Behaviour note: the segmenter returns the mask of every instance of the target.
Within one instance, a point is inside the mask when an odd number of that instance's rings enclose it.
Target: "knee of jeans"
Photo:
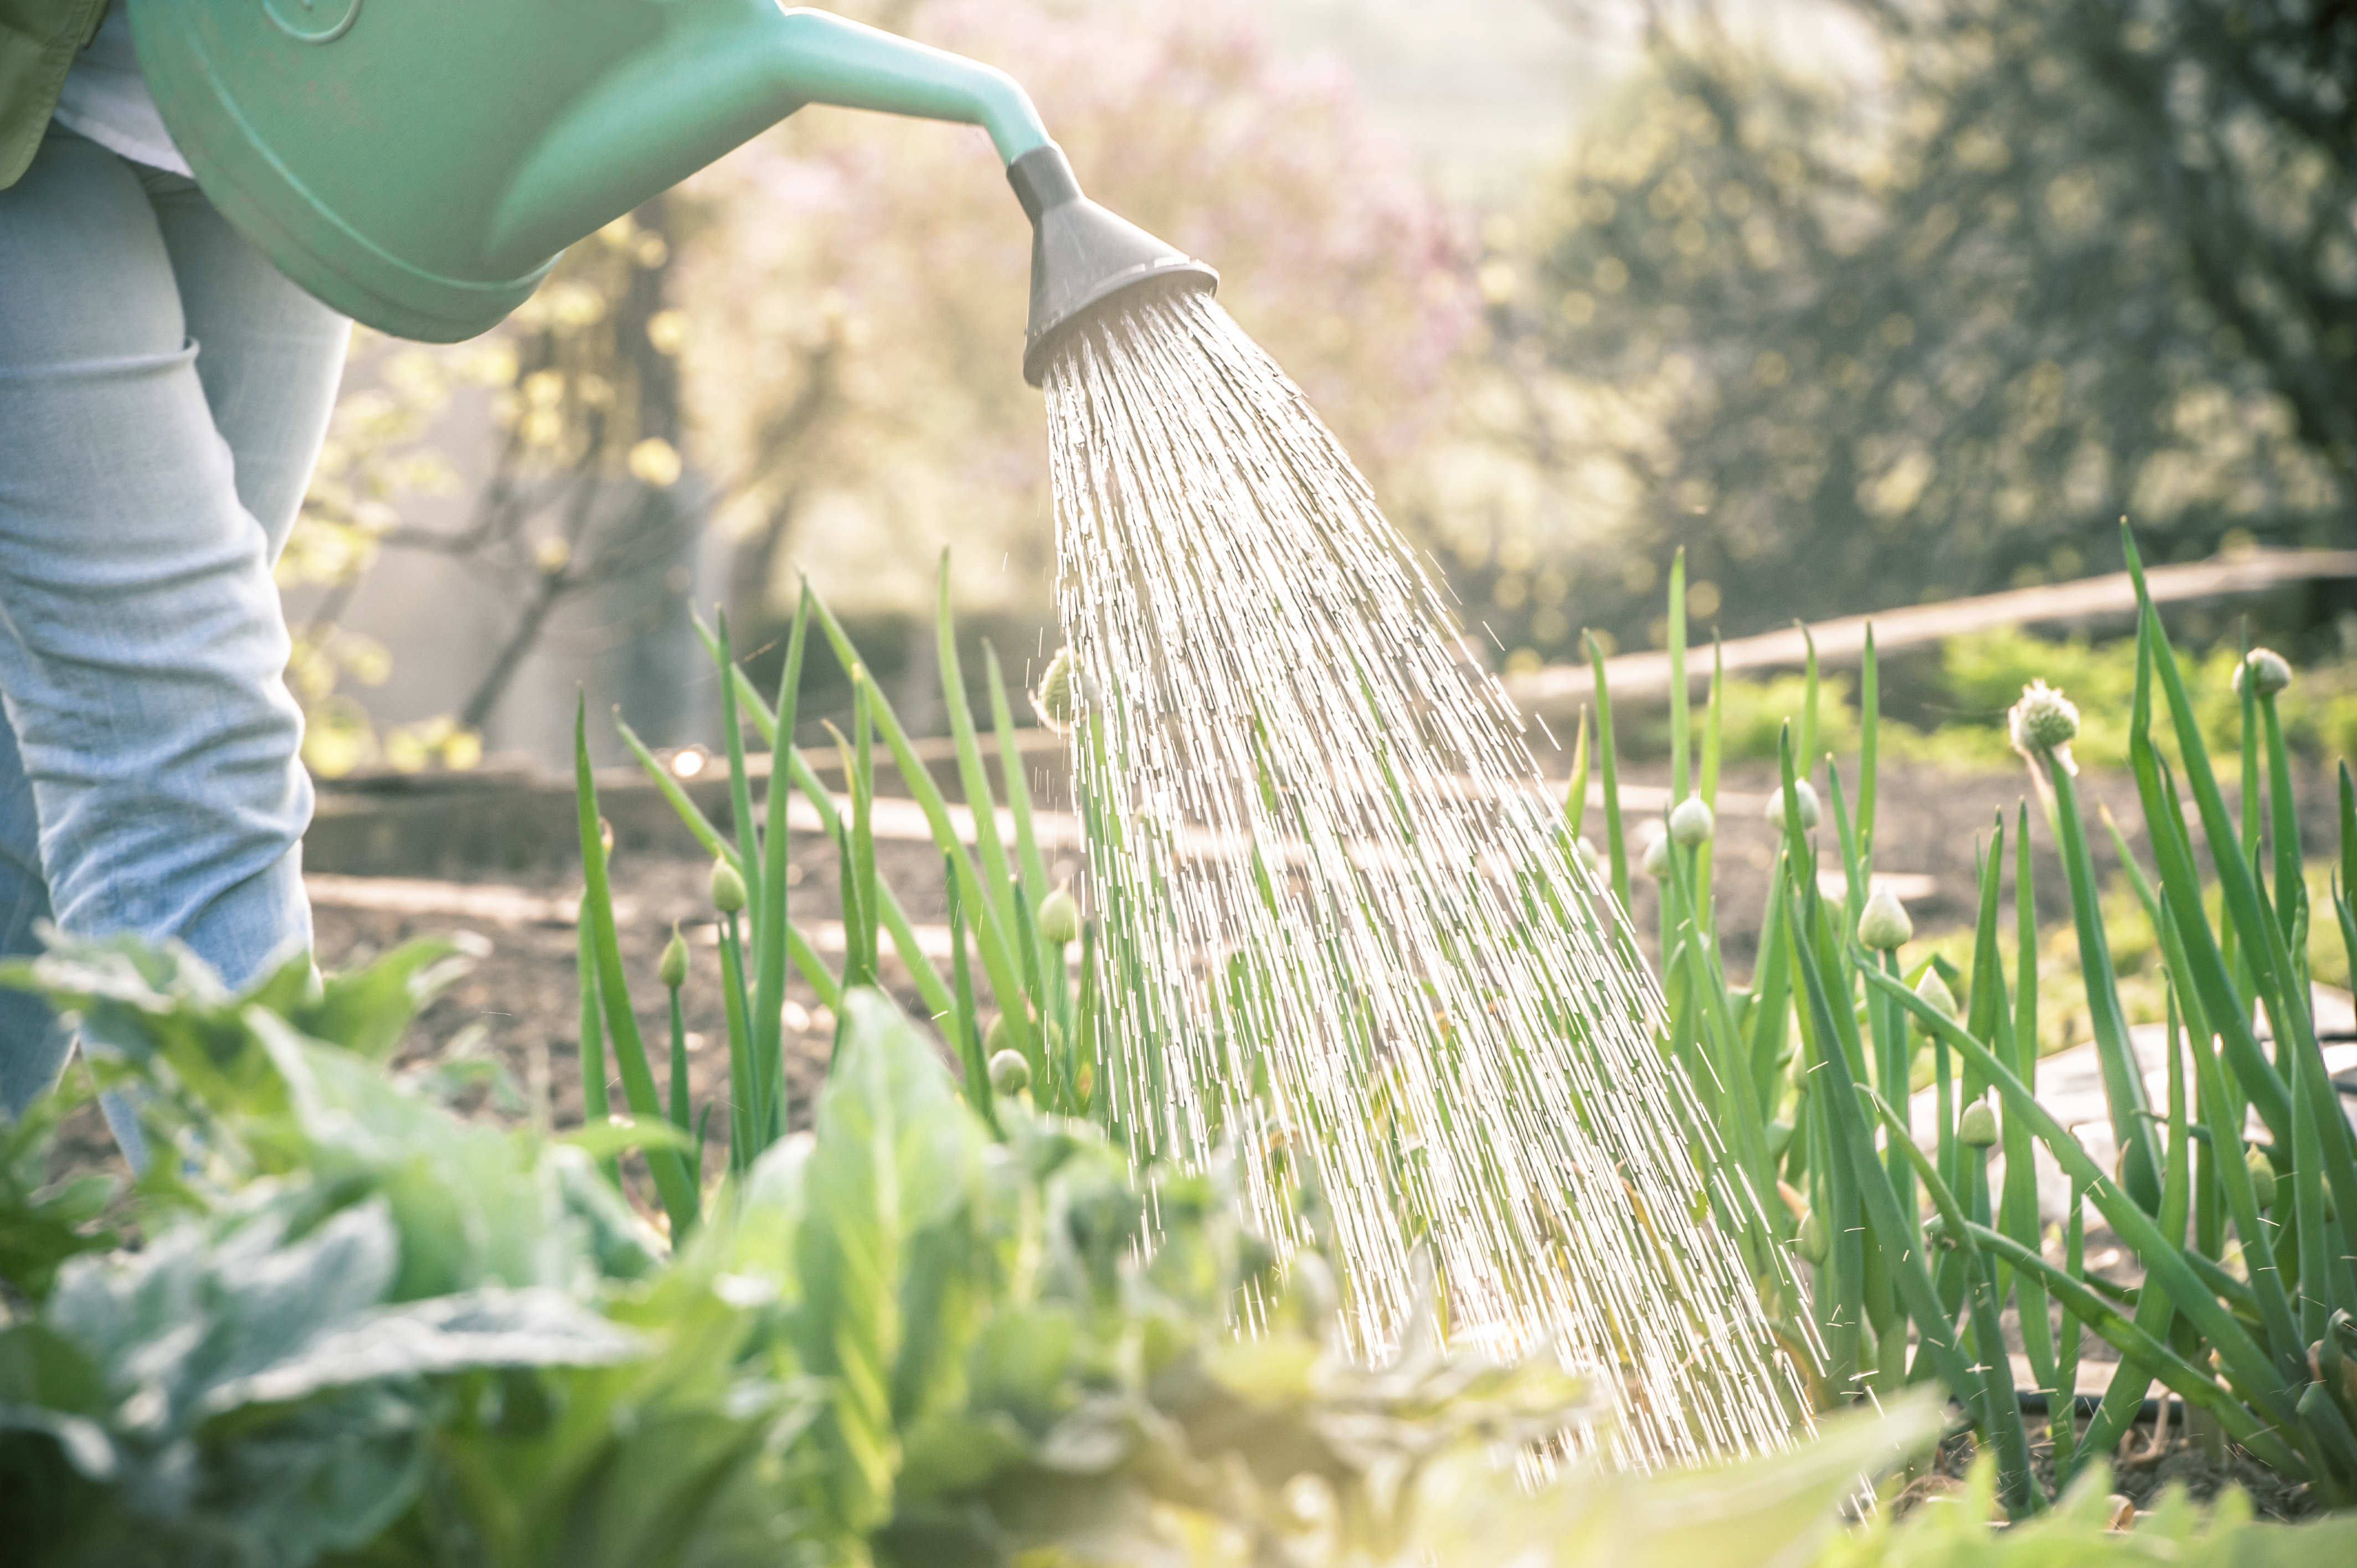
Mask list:
[[[117,752],[120,767],[156,774],[164,784],[240,779],[259,781],[297,774],[305,725],[301,709],[281,677],[283,660],[263,671],[236,665],[190,665],[166,680],[126,678],[119,702],[136,715],[133,722],[110,725],[103,742]],[[200,785],[210,793],[217,786]]]
[[[168,930],[178,923],[173,912],[198,905],[281,862],[296,849],[311,820],[314,792],[300,761],[301,716],[282,686],[274,697],[258,692],[231,713],[193,714],[141,737],[65,757],[47,756],[35,771],[41,809],[40,851],[59,922],[70,929],[124,927]]]

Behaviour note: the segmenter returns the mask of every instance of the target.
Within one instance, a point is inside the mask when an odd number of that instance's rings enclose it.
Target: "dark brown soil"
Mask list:
[[[2197,1502],[2210,1503],[2228,1486],[2240,1487],[2251,1499],[2257,1517],[2293,1521],[2324,1512],[2306,1483],[2294,1483],[2230,1444],[2217,1443],[2214,1452],[2198,1437],[2186,1434],[2179,1409],[2173,1412],[2169,1433],[2156,1450],[2153,1421],[2142,1421],[2125,1436],[2112,1458],[2113,1491],[2132,1500],[2138,1509],[2148,1509],[2168,1487],[2180,1484]],[[1921,1502],[1951,1492],[1980,1452],[1975,1439],[1968,1432],[1946,1440],[1928,1471],[1903,1488],[1891,1506],[1901,1516]],[[2040,1425],[2043,1417],[2030,1417],[2032,1469],[2050,1494],[2053,1483],[2052,1445]],[[2082,1419],[2076,1430],[2083,1434],[2087,1423]]]
[[[576,929],[568,924],[480,929],[490,948],[488,957],[425,1011],[395,1066],[421,1066],[472,1035],[474,1051],[499,1061],[521,1089],[544,1080],[555,1125],[577,1125],[583,1114]],[[617,856],[613,869],[625,968],[658,1082],[668,1084],[669,1021],[666,994],[655,970],[674,922],[689,940],[692,972],[681,993],[694,1106],[717,1105],[714,1125],[726,1127],[727,1058],[716,920],[709,896],[710,863],[671,855]],[[790,969],[785,1024],[790,1126],[805,1125],[831,1047],[834,1020],[812,988]],[[375,911],[321,908],[315,916],[321,962],[335,968],[361,963],[404,940],[446,929],[448,921]],[[879,868],[913,924],[946,921],[941,859],[926,845],[878,843]],[[838,861],[833,846],[811,836],[797,844],[788,899],[796,922],[811,928],[839,913]],[[887,956],[884,978],[905,1007],[920,1015],[925,1007],[896,961]],[[570,896],[578,892],[577,874],[569,871],[521,881],[534,891]],[[716,1166],[725,1159],[725,1138],[715,1137],[707,1157]],[[608,1098],[618,1109],[623,1097],[617,1079]]]

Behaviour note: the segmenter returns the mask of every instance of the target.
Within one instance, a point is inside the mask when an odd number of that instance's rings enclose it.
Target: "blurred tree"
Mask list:
[[[676,241],[692,204],[666,195],[572,248],[545,285],[496,334],[451,349],[432,350],[363,338],[361,384],[344,396],[279,575],[283,585],[317,588],[296,627],[290,680],[310,714],[306,760],[331,776],[364,764],[470,766],[480,754],[480,732],[560,605],[592,589],[629,584],[640,618],[683,615],[684,575],[660,575],[678,564],[704,518],[701,488],[683,483],[681,382],[675,360],[685,317],[666,300]],[[448,556],[493,586],[511,613],[490,658],[447,714],[379,735],[344,680],[371,685],[384,679],[386,650],[342,628],[339,619],[383,549],[424,551]],[[471,381],[491,390],[487,411],[501,435],[462,525],[451,529],[406,523],[397,504],[412,492],[447,491],[457,482],[450,465],[427,439],[450,408],[453,387]]]
[[[1830,0],[1804,65],[1770,35],[1739,36],[1714,0],[1652,0],[1642,7],[1648,70],[1589,137],[1548,201],[1522,272],[1491,288],[1495,372],[1489,426],[1557,478],[1552,569],[1570,601],[1548,618],[1506,530],[1458,521],[1458,557],[1500,631],[1564,652],[1576,618],[1657,642],[1656,571],[1677,543],[1688,546],[1692,612],[1734,634],[1781,622],[2076,575],[2116,563],[2115,521],[2126,513],[2162,556],[2196,557],[2240,542],[2348,542],[2357,450],[2357,5],[2313,0]],[[1612,529],[1564,525],[1583,503],[1620,513]],[[1589,0],[1556,0],[1560,9],[1593,18]]]
[[[693,184],[730,215],[688,259],[683,298],[695,326],[684,359],[698,453],[731,480],[732,612],[748,627],[783,602],[788,558],[817,570],[837,601],[861,609],[923,604],[938,544],[957,542],[958,592],[968,604],[1045,607],[1052,562],[1042,404],[1018,376],[1028,293],[1029,231],[985,139],[924,124],[817,112],[795,118]],[[1222,270],[1222,299],[1295,376],[1383,487],[1448,411],[1445,371],[1477,311],[1462,246],[1399,152],[1374,134],[1340,70],[1280,65],[1244,7],[1225,4],[1085,9],[941,0],[898,9],[924,41],[1003,65],[1026,84],[1093,199]]]
[[[325,771],[371,761],[460,760],[559,604],[587,589],[630,584],[646,616],[683,614],[687,585],[663,570],[697,529],[716,520],[733,549],[728,606],[748,648],[790,598],[790,563],[800,563],[845,611],[922,612],[939,545],[957,542],[955,592],[966,607],[1047,612],[1053,581],[1043,409],[1020,377],[1030,234],[986,139],[977,131],[823,110],[796,116],[660,201],[576,246],[537,295],[497,335],[454,349],[382,349],[347,398],[284,579],[325,585],[290,673],[313,712],[314,763]],[[1159,5],[1147,13],[957,0],[866,5],[862,18],[1006,67],[1028,88],[1095,199],[1222,269],[1222,299],[1295,375],[1383,486],[1447,412],[1446,370],[1478,312],[1463,244],[1396,150],[1373,134],[1339,69],[1281,66],[1242,5]],[[447,719],[380,738],[349,688],[382,672],[384,651],[339,630],[337,618],[383,548],[447,553],[501,588],[511,635]],[[474,417],[450,392],[472,381],[487,386],[503,439],[460,528],[434,531],[402,521],[406,498],[458,482],[432,449],[436,421]]]

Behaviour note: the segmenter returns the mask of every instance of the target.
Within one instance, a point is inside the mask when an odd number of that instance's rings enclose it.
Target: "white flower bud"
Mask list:
[[[1709,806],[1698,797],[1690,797],[1678,804],[1669,816],[1669,832],[1678,844],[1691,849],[1710,839],[1715,827],[1714,815]]]
[[[2287,689],[2292,681],[2292,671],[2287,661],[2280,655],[2266,648],[2257,648],[2251,650],[2234,671],[2233,683],[2237,694],[2241,693],[2246,672],[2255,682],[2255,693],[2263,697],[2275,695]]]
[[[2064,747],[2080,733],[2079,710],[2059,691],[2047,685],[2042,680],[2035,680],[2024,687],[2021,699],[2009,712],[2010,734],[2015,747],[2026,755]]]
[[[1913,939],[1911,921],[1897,896],[1886,885],[1874,887],[1862,911],[1857,936],[1861,944],[1872,950],[1887,951],[1895,950]]]
[[[1001,1095],[1014,1095],[1028,1090],[1032,1079],[1028,1063],[1020,1053],[1011,1049],[1002,1049],[989,1058],[988,1070],[993,1092]]]
[[[1082,709],[1079,685],[1071,650],[1069,645],[1060,650],[1045,671],[1039,689],[1030,695],[1033,706],[1044,725],[1060,735],[1068,733],[1077,722]]]
[[[1926,970],[1915,988],[1915,994],[1943,1016],[1953,1021],[1960,1016],[1960,1007],[1957,1000],[1936,967]]]
[[[1807,779],[1796,779],[1792,789],[1803,831],[1816,828],[1821,819],[1821,804],[1812,784]],[[1786,822],[1784,792],[1781,788],[1770,796],[1764,816],[1770,824],[1781,830]]]
[[[1986,1148],[1996,1144],[1999,1136],[1997,1120],[1993,1107],[1986,1100],[1975,1101],[1964,1109],[1959,1120],[1956,1135],[1960,1143],[1968,1146]]]
[[[1657,831],[1649,836],[1641,855],[1641,866],[1645,875],[1658,881],[1669,874],[1671,864],[1670,840],[1667,834]]]

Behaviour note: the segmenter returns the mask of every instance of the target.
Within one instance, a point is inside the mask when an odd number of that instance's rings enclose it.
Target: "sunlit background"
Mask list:
[[[1472,644],[1510,676],[1583,658],[1583,628],[1606,653],[1661,645],[1668,560],[1684,546],[1692,622],[1727,636],[2115,571],[2123,515],[2162,562],[2357,542],[2357,143],[2348,97],[2357,61],[2328,59],[2288,6],[2147,1],[1343,0],[901,0],[838,9],[1008,69],[1028,86],[1094,197],[1222,269],[1222,301],[1295,376],[1462,601]],[[714,740],[717,722],[689,615],[726,609],[740,649],[768,645],[802,570],[848,618],[915,725],[938,712],[925,610],[944,546],[962,627],[1034,671],[1057,644],[1042,405],[1019,377],[1028,231],[979,132],[814,109],[578,246],[512,323],[476,343],[431,349],[362,335],[307,519],[285,566],[317,771],[562,759],[577,682],[659,745]],[[2276,633],[2322,671],[2311,744],[2346,752],[2357,725],[2349,599],[2303,598]],[[1924,700],[1969,709],[1969,670]]]

